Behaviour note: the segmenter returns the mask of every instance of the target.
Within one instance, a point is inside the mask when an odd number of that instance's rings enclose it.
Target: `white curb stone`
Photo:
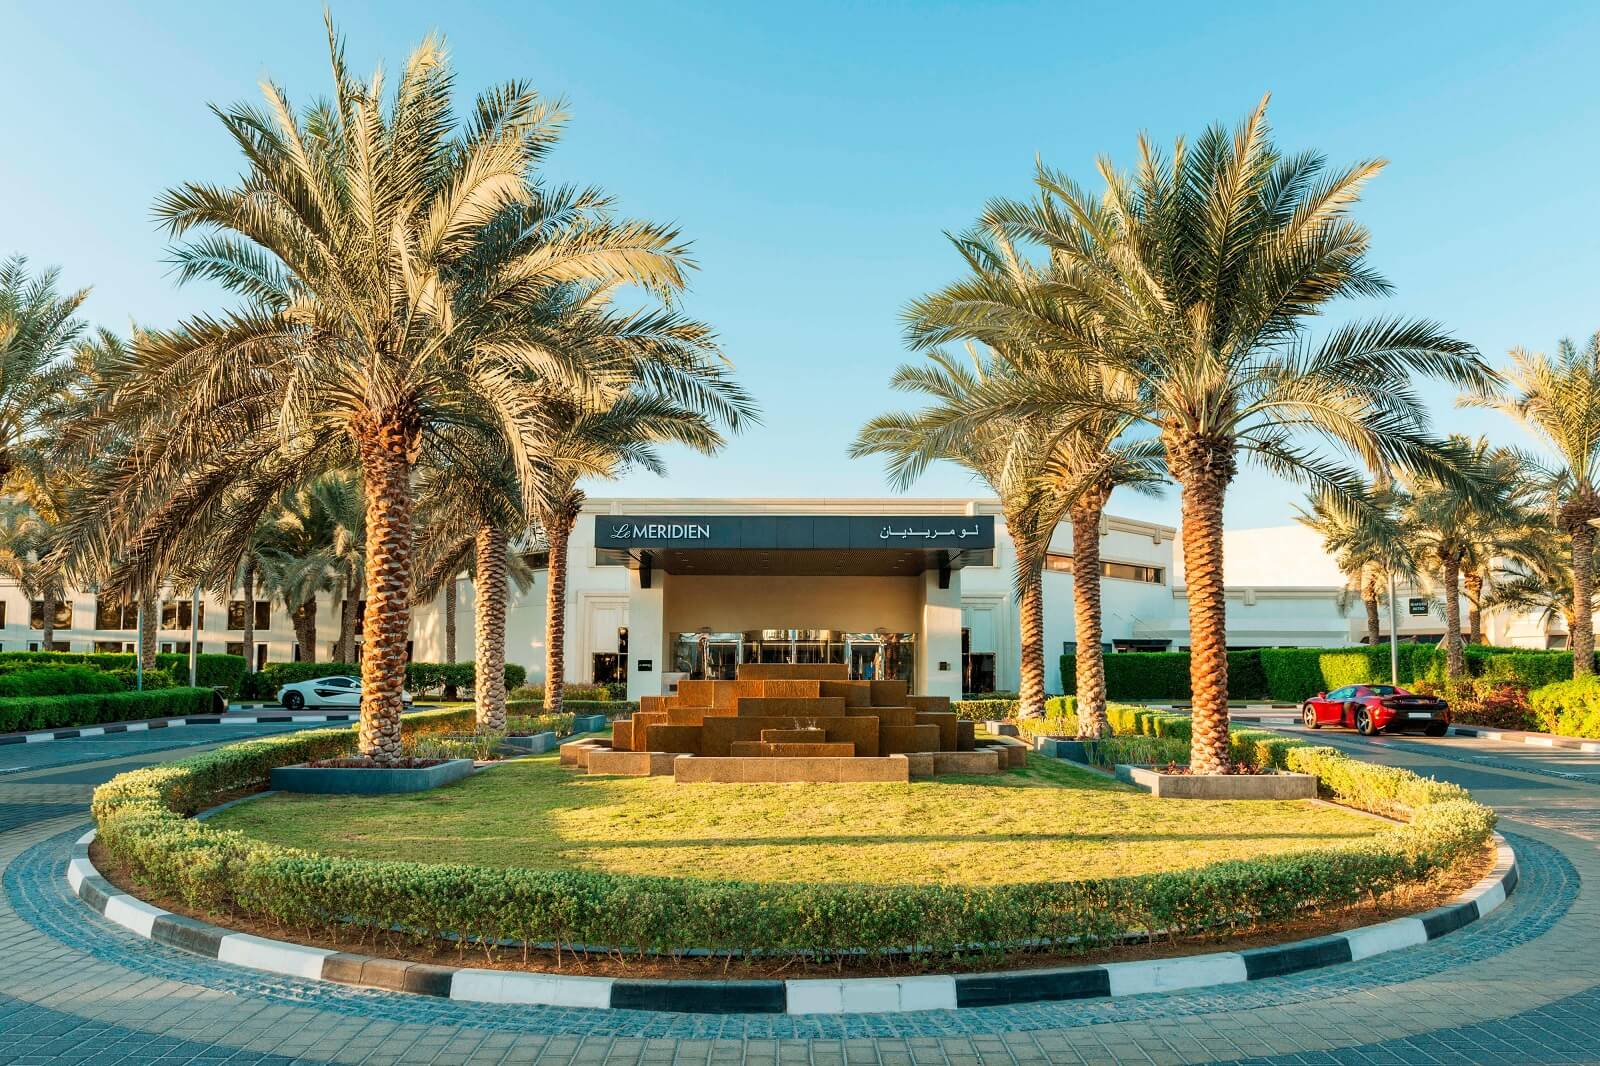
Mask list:
[[[1170,991],[1184,988],[1245,982],[1249,979],[1246,964],[1240,953],[1225,952],[1191,957],[1107,964],[1110,980],[1110,992],[1112,996]]]
[[[217,958],[221,961],[311,980],[320,980],[323,958],[336,953],[332,950],[289,944],[248,934],[234,933],[221,938]]]
[[[1341,934],[1350,943],[1353,962],[1387,952],[1426,943],[1428,938],[1424,923],[1419,918],[1404,918],[1372,926],[1349,930]]]
[[[119,894],[108,897],[103,914],[107,919],[147,939],[151,936],[155,920],[170,913],[127,894]]]

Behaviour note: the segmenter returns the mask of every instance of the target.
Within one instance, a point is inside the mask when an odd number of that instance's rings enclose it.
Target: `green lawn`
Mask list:
[[[222,811],[211,823],[271,841],[347,856],[749,880],[998,883],[1124,875],[1334,844],[1372,834],[1382,826],[1370,818],[1310,803],[1161,801],[1097,775],[1043,757],[1000,777],[943,778],[906,784],[677,785],[671,778],[589,777],[560,769],[553,755],[505,764],[434,793],[378,798],[277,795]]]

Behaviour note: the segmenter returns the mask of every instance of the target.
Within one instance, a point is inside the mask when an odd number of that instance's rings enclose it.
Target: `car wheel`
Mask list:
[[[1302,713],[1303,723],[1306,728],[1315,730],[1321,728],[1314,709],[1309,703],[1302,706]]]
[[[303,694],[297,691],[291,690],[284,695],[283,700],[283,705],[287,710],[296,711],[303,709],[305,705],[305,700]]]
[[[1355,727],[1358,734],[1365,736],[1375,736],[1379,731],[1373,722],[1366,707],[1358,707],[1355,712]]]
[[[1440,723],[1430,723],[1426,728],[1426,735],[1430,737],[1442,737],[1446,735],[1448,731],[1448,727],[1447,723],[1438,722]]]

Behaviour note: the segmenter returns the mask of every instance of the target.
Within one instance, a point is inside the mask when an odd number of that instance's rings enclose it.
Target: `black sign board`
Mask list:
[[[1410,615],[1417,616],[1428,615],[1428,604],[1425,598],[1410,598],[1408,607]]]
[[[637,661],[636,668],[638,672],[651,672],[653,669],[653,659],[641,659]]]
[[[641,516],[596,515],[595,542],[600,549],[672,550],[709,549],[781,550],[892,550],[989,551],[995,547],[994,516],[904,515],[866,516],[787,516],[775,515]]]

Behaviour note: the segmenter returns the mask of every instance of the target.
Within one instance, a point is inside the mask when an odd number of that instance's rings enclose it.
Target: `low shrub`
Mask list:
[[[1004,699],[970,700],[951,701],[951,709],[960,719],[977,722],[1013,719],[1017,717],[1019,701],[1015,699]]]
[[[410,662],[406,668],[406,687],[416,695],[436,695],[452,688],[461,694],[469,694],[475,690],[476,664],[471,661],[448,663]],[[504,663],[505,684],[508,691],[523,685],[526,679],[526,668],[516,663]]]
[[[906,947],[925,955],[965,952],[978,942],[994,955],[1041,938],[1086,949],[1131,930],[1172,937],[1244,929],[1286,920],[1309,907],[1347,905],[1403,884],[1423,882],[1488,842],[1495,815],[1458,792],[1402,771],[1356,763],[1330,749],[1292,748],[1283,756],[1293,767],[1315,768],[1330,795],[1356,806],[1412,811],[1412,820],[1364,840],[1287,854],[1144,876],[983,886],[759,883],[346,859],[261,842],[187,818],[220,794],[261,783],[273,766],[345,754],[354,746],[353,729],[330,729],[255,740],[121,775],[96,790],[92,808],[102,843],[139,883],[176,896],[192,907],[231,908],[299,930],[324,931],[343,925],[377,937],[403,930],[421,940],[451,934],[492,954],[497,941],[605,944],[643,951],[679,952],[692,948],[836,956],[851,951]],[[1170,745],[1173,738],[1133,738]]]
[[[555,732],[558,738],[569,736],[573,733],[576,714],[568,712],[559,714],[508,714],[507,723],[507,732],[511,734],[535,734],[545,732]]]
[[[582,716],[603,715],[610,719],[629,717],[638,710],[638,703],[626,701],[564,699],[563,704],[564,711],[569,714]],[[507,715],[544,715],[543,701],[508,700]]]
[[[500,731],[476,731],[471,733],[461,734],[420,733],[404,738],[404,752],[407,757],[423,760],[445,760],[467,758],[479,763],[496,759],[499,747],[506,734]]]
[[[1600,739],[1600,678],[1591,676],[1583,678],[1552,683],[1533,690],[1529,695],[1529,703],[1535,725],[1539,731],[1574,737]]]
[[[1529,702],[1529,688],[1520,682],[1477,678],[1470,678],[1451,682],[1425,680],[1414,682],[1410,687],[1414,692],[1440,696],[1449,702],[1452,720],[1456,722],[1503,729],[1534,730],[1540,728]]]
[[[177,681],[170,670],[158,667],[142,671],[130,666],[113,668],[109,673],[118,679],[125,690],[136,691],[141,689],[147,691],[177,687]]]
[[[119,691],[63,695],[12,697],[0,698],[0,732],[66,728],[154,718],[207,714],[213,711],[214,692],[207,688],[173,688],[141,692]]]
[[[625,699],[626,694],[625,689],[621,697],[613,695],[611,686],[602,685],[569,684],[563,687],[563,701],[608,702],[619,702]],[[542,705],[545,697],[544,687],[542,683],[516,685],[510,692],[510,699],[520,702],[535,702]]]
[[[966,701],[982,701],[997,700],[1016,701],[1020,699],[1020,693],[1016,691],[990,691],[986,692],[963,693],[961,700]]]

